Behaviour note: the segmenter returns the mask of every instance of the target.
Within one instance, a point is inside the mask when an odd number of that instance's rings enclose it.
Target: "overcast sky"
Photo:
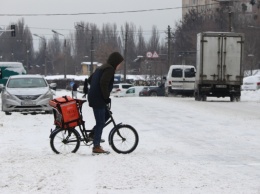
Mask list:
[[[79,21],[94,23],[100,27],[104,24],[108,23],[117,24],[118,30],[125,22],[134,23],[137,27],[142,26],[144,33],[144,35],[150,37],[150,33],[153,25],[157,25],[158,30],[164,32],[169,24],[173,29],[176,22],[181,21],[181,0],[8,0],[4,0],[1,2],[0,13],[0,27],[4,28],[12,22],[17,22],[19,19],[24,18],[25,23],[31,30],[31,32],[49,38],[53,35],[51,31],[53,29],[65,35],[67,35],[75,30],[74,26],[76,22],[81,22]],[[92,14],[72,15],[50,16],[4,16],[1,14],[66,14],[89,13],[100,13],[130,11],[158,9],[163,9],[166,8],[171,8],[171,9],[159,11],[150,11],[130,13]],[[35,36],[34,39],[38,39]]]

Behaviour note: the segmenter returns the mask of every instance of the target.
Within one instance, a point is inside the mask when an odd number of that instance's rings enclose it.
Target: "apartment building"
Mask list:
[[[260,0],[255,0],[255,5],[251,5],[249,0],[182,0],[182,18],[192,9],[196,10],[198,13],[202,13],[206,15],[204,16],[211,15],[222,7],[225,6],[227,12],[231,12],[242,15],[250,20],[256,25],[260,26]]]
[[[249,14],[258,14],[260,9],[260,0],[255,0],[255,3],[257,3],[253,6],[251,5],[249,0],[182,0],[182,16],[183,18],[185,14],[188,13],[189,10],[194,9],[201,13],[201,12],[210,14],[212,11],[216,11],[222,6],[226,6],[230,11],[234,11]]]
[[[215,11],[218,6],[219,8],[219,3],[215,3],[217,2],[213,0],[182,0],[182,17],[184,17],[189,11],[189,10],[193,9],[200,13],[205,12],[207,12],[209,14],[213,11]]]

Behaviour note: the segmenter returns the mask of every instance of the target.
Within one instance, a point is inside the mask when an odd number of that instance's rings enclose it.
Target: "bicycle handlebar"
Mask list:
[[[106,105],[108,110],[112,109],[111,108],[111,102]]]

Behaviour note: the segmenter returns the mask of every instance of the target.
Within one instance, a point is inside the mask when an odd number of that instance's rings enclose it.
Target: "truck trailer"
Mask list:
[[[240,33],[228,32],[204,32],[197,34],[197,51],[196,66],[197,70],[196,74],[194,94],[195,100],[200,101],[206,101],[208,96],[213,97],[230,97],[230,101],[240,101],[241,91],[241,87],[243,80],[242,64],[243,60],[244,40],[244,34]]]

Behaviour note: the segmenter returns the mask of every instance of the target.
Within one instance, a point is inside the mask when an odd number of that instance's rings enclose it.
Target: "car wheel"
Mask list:
[[[167,87],[165,87],[165,96],[168,97],[169,96],[169,92]]]
[[[53,110],[48,110],[50,111],[45,111],[45,114],[53,114]]]
[[[150,96],[157,96],[157,93],[156,92],[152,92],[151,91]]]
[[[7,112],[5,112],[5,115],[11,115],[13,113]]]

